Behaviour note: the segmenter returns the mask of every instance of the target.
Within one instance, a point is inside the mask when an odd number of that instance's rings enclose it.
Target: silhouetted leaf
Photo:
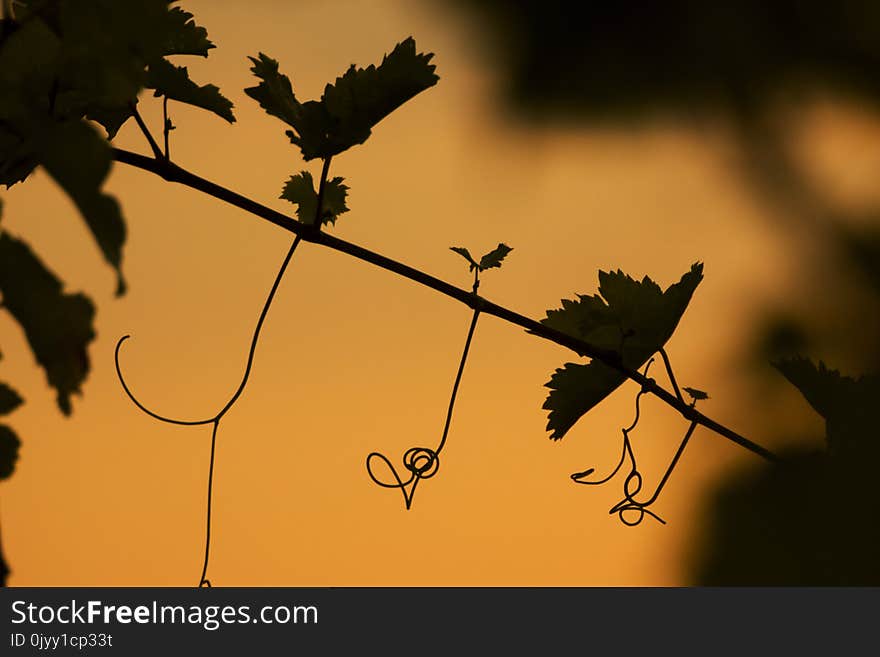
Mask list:
[[[61,281],[43,265],[26,244],[0,230],[0,292],[3,298],[3,306],[22,327],[28,342],[39,363],[46,371],[49,385],[56,389],[58,405],[64,414],[71,414],[70,394],[77,393],[89,370],[87,345],[95,336],[93,328],[94,307],[90,300],[82,294],[63,294]]]
[[[461,247],[450,247],[451,250],[457,253],[467,260],[470,264],[469,271],[472,271],[479,268],[479,264],[474,260],[469,252],[467,248]]]
[[[216,46],[207,37],[207,29],[196,25],[192,14],[178,7],[174,7],[169,9],[166,19],[164,42],[162,50],[163,55],[198,55],[208,57],[208,50]]]
[[[566,363],[562,368],[557,369],[545,386],[550,388],[550,392],[542,407],[549,411],[547,429],[553,432],[550,437],[556,440],[561,439],[576,422],[589,410],[598,404],[626,379],[615,370],[598,361],[594,360],[587,364]]]
[[[117,273],[117,295],[124,293],[125,285],[121,270],[122,249],[126,233],[126,229],[118,204],[114,198],[101,192],[100,188],[111,166],[111,154],[109,146],[91,127],[81,122],[56,123],[47,129],[41,144],[41,162],[49,173],[65,190],[80,210],[108,263],[114,267]]]
[[[709,395],[705,392],[701,390],[685,386],[686,387],[681,388],[695,401],[704,400],[708,399]]]
[[[20,406],[23,402],[23,400],[16,391],[6,384],[1,382],[0,383],[0,415],[5,415],[10,413]]]
[[[0,424],[0,480],[10,477],[14,471],[15,465],[18,459],[18,453],[20,445],[20,441],[15,433],[12,429],[5,425]]]
[[[507,255],[512,251],[512,248],[500,242],[499,245],[492,251],[482,256],[479,265],[480,270],[483,271],[490,268],[501,267],[502,262]]]
[[[279,63],[261,52],[257,58],[250,57],[252,73],[261,80],[258,86],[244,89],[248,95],[258,101],[266,112],[282,120],[294,129],[285,132],[292,143],[300,148],[305,160],[330,157],[366,140],[371,133],[372,127],[392,111],[420,92],[436,83],[439,78],[434,73],[434,66],[428,63],[433,55],[417,54],[414,41],[410,38],[396,46],[394,50],[383,58],[382,64],[362,69],[353,66],[333,84],[328,84],[320,101],[299,102],[296,98],[289,78],[279,72]]]
[[[232,110],[233,104],[219,92],[219,88],[212,84],[199,86],[190,79],[186,67],[177,67],[164,59],[160,58],[150,64],[146,83],[147,87],[155,90],[154,96],[165,96],[171,99],[211,111],[232,124],[235,120]]]
[[[640,282],[621,272],[599,272],[599,295],[580,295],[577,301],[563,300],[561,309],[549,310],[543,324],[599,347],[614,350],[621,354],[621,363],[630,370],[638,369],[670,338],[702,277],[702,263],[696,263],[679,281],[664,291],[646,275]],[[588,365],[569,363],[557,370],[546,385],[551,391],[543,406],[549,412],[547,429],[552,431],[551,438],[560,440],[580,417],[601,401],[625,380],[625,376],[602,362],[593,359]]]
[[[434,54],[417,53],[414,39],[410,37],[395,46],[378,67],[371,65],[364,70],[353,65],[332,84],[326,85],[321,101],[333,121],[331,136],[333,154],[362,143],[370,136],[372,127],[393,111],[414,96],[437,83],[439,78],[435,73],[435,65],[429,63]]]
[[[798,357],[777,362],[773,364],[801,393],[807,401],[826,421],[826,437],[829,450],[834,454],[854,455],[859,458],[874,458],[880,450],[880,439],[875,428],[874,416],[880,395],[880,376],[875,374],[863,376],[856,379],[842,375],[838,370],[829,370],[821,360],[818,366],[808,359]]]
[[[253,65],[251,69],[252,73],[261,80],[258,86],[245,89],[245,93],[259,102],[262,108],[269,114],[281,119],[295,130],[285,132],[293,144],[299,146],[306,161],[318,157],[324,157],[329,150],[327,143],[328,118],[322,105],[313,100],[301,105],[295,97],[290,80],[285,75],[280,73],[278,62],[260,52],[259,58],[248,57]]]
[[[297,215],[300,222],[313,225],[317,212],[318,195],[311,175],[307,170],[290,177],[280,197],[297,205]],[[348,187],[342,183],[344,178],[338,177],[326,181],[322,201],[322,209],[321,224],[331,223],[335,224],[338,215],[348,211],[345,203]]]

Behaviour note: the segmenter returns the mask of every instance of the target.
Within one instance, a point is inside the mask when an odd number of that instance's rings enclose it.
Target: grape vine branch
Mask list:
[[[167,181],[178,183],[228,203],[300,237],[304,241],[321,245],[346,254],[411,280],[456,300],[481,313],[494,316],[524,329],[530,333],[602,362],[641,386],[642,390],[660,399],[686,419],[713,432],[770,461],[778,460],[773,452],[698,411],[689,404],[661,386],[653,379],[624,366],[618,351],[602,348],[547,326],[526,316],[492,302],[469,290],[460,288],[422,271],[322,231],[317,223],[310,225],[304,224],[291,217],[197,175],[161,156],[153,158],[127,150],[114,147],[111,154],[115,160],[157,175]]]

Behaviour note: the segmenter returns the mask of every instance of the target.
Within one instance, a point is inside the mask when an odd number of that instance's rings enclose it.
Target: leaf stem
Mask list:
[[[526,329],[529,333],[564,346],[582,355],[599,360],[638,384],[649,393],[659,398],[686,418],[770,461],[775,461],[779,458],[771,451],[704,415],[641,373],[624,366],[617,351],[602,348],[549,327],[516,312],[488,301],[470,291],[459,288],[419,270],[301,223],[291,217],[198,176],[167,160],[151,158],[119,148],[112,148],[113,157],[118,161],[153,173],[168,181],[182,184],[238,207],[310,242],[322,245],[369,263],[430,288],[475,309]]]
[[[166,160],[170,159],[169,141],[170,123],[168,116],[168,96],[163,96],[163,125],[164,147],[164,157]]]
[[[314,227],[317,232],[321,230],[323,215],[323,210],[322,206],[326,183],[328,177],[330,164],[333,156],[329,156],[324,158],[317,196],[316,207],[316,215],[314,221]]]
[[[661,345],[659,352],[662,358],[671,384],[678,400],[684,403],[684,400],[672,370],[671,363],[665,350]]]
[[[129,106],[136,121],[139,127],[146,138],[156,159],[161,161],[166,159],[163,154],[144,121],[140,115],[134,103],[129,103]]]

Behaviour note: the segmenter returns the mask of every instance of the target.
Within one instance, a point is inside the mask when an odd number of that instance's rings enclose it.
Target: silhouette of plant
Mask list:
[[[257,84],[245,90],[266,112],[286,123],[285,135],[306,161],[321,160],[318,186],[307,169],[289,177],[280,196],[296,206],[295,219],[191,173],[171,160],[168,100],[194,105],[233,123],[232,105],[213,84],[199,85],[166,57],[180,55],[206,56],[214,45],[190,14],[164,0],[119,3],[115,0],[25,0],[5,3],[0,50],[0,181],[8,186],[24,180],[41,164],[74,201],[117,277],[117,294],[126,291],[121,262],[126,229],[118,202],[100,190],[112,160],[139,168],[236,206],[295,235],[294,240],[279,269],[256,323],[241,381],[228,401],[213,416],[194,420],[176,419],[153,411],[136,397],[123,376],[119,353],[128,336],[121,337],[114,352],[117,372],[124,391],[139,409],[159,421],[180,425],[212,427],[208,482],[204,562],[198,586],[210,586],[211,508],[215,448],[220,422],[246,390],[261,331],[277,289],[301,240],[325,246],[412,280],[469,306],[473,313],[438,447],[411,447],[402,458],[408,475],[404,480],[384,455],[375,451],[366,458],[367,474],[380,486],[401,489],[408,510],[419,482],[436,474],[450,428],[454,404],[479,315],[488,313],[543,339],[566,346],[588,362],[567,362],[550,377],[545,405],[552,440],[560,440],[581,417],[629,379],[639,384],[635,420],[623,433],[622,458],[610,476],[600,481],[586,481],[592,470],[571,476],[576,483],[595,484],[607,481],[629,460],[623,499],[611,509],[627,525],[638,525],[646,514],[661,520],[651,509],[697,427],[702,426],[773,462],[775,454],[696,410],[696,402],[708,396],[695,388],[683,388],[692,401],[683,399],[664,346],[674,332],[704,274],[701,262],[664,290],[646,275],[639,281],[622,272],[599,272],[599,293],[562,301],[562,308],[548,310],[546,318],[538,322],[479,296],[480,272],[500,266],[510,249],[503,243],[477,261],[463,247],[451,247],[467,261],[475,279],[470,290],[454,286],[424,272],[338,238],[323,230],[347,211],[347,187],[342,177],[328,177],[333,158],[367,141],[376,125],[394,110],[438,82],[431,54],[419,53],[411,36],[396,45],[377,66],[351,67],[326,87],[320,99],[301,102],[277,61],[262,53],[250,59]],[[2,231],[0,235],[0,288],[6,308],[23,329],[57,396],[62,413],[71,413],[70,394],[79,391],[89,368],[86,347],[93,338],[93,305],[83,294],[64,295],[61,283],[24,243]],[[690,424],[656,491],[646,500],[636,500],[643,484],[629,436],[639,421],[639,401],[644,394],[655,395]],[[110,141],[128,119],[134,119],[149,144],[151,157],[113,147],[93,129],[91,121],[103,126]],[[163,147],[159,146],[137,109],[138,93],[150,88],[163,103]],[[0,478],[11,474],[18,443],[12,429],[0,424]],[[653,356],[661,354],[672,389],[671,393],[647,375]],[[4,385],[0,390],[0,413],[7,413],[21,402],[16,392]],[[371,462],[380,458],[392,472],[393,483],[377,478]]]

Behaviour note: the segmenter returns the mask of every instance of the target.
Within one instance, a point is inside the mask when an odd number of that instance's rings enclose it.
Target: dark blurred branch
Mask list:
[[[685,418],[714,432],[766,459],[774,461],[778,458],[769,450],[704,415],[657,384],[654,380],[624,366],[618,352],[602,348],[548,327],[539,322],[482,298],[469,290],[459,288],[419,270],[301,223],[290,217],[196,175],[163,158],[151,158],[119,148],[113,148],[113,157],[118,161],[153,173],[168,181],[180,183],[238,207],[300,237],[305,241],[317,243],[382,268],[426,286],[485,314],[492,315],[518,326],[537,336],[569,348],[577,353],[600,361],[637,383],[647,392],[657,397],[673,408]]]

